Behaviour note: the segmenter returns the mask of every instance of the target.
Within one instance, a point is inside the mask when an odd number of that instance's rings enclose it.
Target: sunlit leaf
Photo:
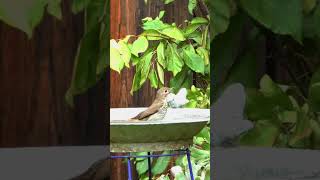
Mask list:
[[[159,79],[162,85],[164,85],[164,73],[163,69],[159,63],[157,63],[157,70]]]
[[[140,62],[139,63],[140,68],[141,72],[140,86],[145,82],[148,76],[150,69],[151,61],[153,56],[153,52],[151,51],[147,52],[142,58],[142,61]]]
[[[167,28],[166,28],[161,31],[161,33],[170,37],[179,41],[184,41],[185,39],[185,38],[181,30],[174,26],[171,27]]]
[[[120,48],[119,49],[120,54],[123,61],[126,67],[129,67],[129,63],[131,58],[131,52],[129,48],[125,42],[120,40],[118,43]]]
[[[156,40],[169,39],[169,37],[162,34],[158,31],[153,29],[148,30],[144,31],[141,35],[146,37],[149,40]]]
[[[164,3],[167,4],[168,4],[174,1],[175,0],[164,0]]]
[[[148,42],[147,38],[143,36],[138,36],[140,37],[136,40],[134,42],[131,49],[131,53],[136,56],[140,56],[138,54],[146,51],[148,47]]]
[[[200,56],[194,52],[194,48],[192,52],[192,50],[184,49],[184,58],[185,62],[193,71],[204,74],[204,69],[205,65],[204,63],[204,59],[200,58],[202,57]]]
[[[160,42],[157,48],[157,60],[159,64],[163,67],[166,67],[165,56],[165,50],[164,43],[162,42]]]
[[[191,20],[191,24],[203,24],[201,25],[205,24],[208,24],[209,23],[207,19],[202,17],[196,17]]]
[[[209,53],[210,52],[206,49],[202,47],[198,47],[196,51],[197,51],[197,52],[201,57],[201,58],[205,60],[204,62],[206,66],[207,65],[208,65],[210,60]]]
[[[149,78],[151,86],[152,87],[157,88],[158,86],[158,78],[156,73],[154,69],[153,68],[149,74]]]
[[[197,4],[197,0],[189,0],[188,3],[188,9],[189,13],[193,15],[193,10],[196,8]]]
[[[182,60],[177,51],[177,49],[175,45],[173,44],[168,44],[167,49],[168,56],[167,59],[167,69],[172,72],[174,76],[182,70],[182,67],[184,64]]]

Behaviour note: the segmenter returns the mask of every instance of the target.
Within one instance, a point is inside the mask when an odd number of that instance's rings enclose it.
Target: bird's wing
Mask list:
[[[140,113],[136,116],[133,118],[131,119],[138,119],[140,120],[149,116],[157,112],[158,112],[158,110],[162,107],[163,103],[155,102],[150,106],[148,107],[149,108],[144,111]]]

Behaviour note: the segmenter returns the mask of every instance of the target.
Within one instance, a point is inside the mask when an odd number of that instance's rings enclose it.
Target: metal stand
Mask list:
[[[148,158],[148,168],[149,180],[152,180],[152,175],[151,158],[165,157],[168,156],[175,156],[186,155],[188,160],[188,164],[190,175],[191,180],[194,180],[193,172],[192,171],[192,166],[190,156],[191,158],[190,150],[188,149],[184,149],[186,150],[178,150],[179,153],[173,154],[169,154],[153,155],[152,156],[150,152],[147,153],[149,154],[144,156],[140,156],[130,155],[130,153],[126,156],[111,156],[112,159],[125,158],[127,158],[128,176],[128,180],[132,180],[131,167],[131,162],[130,158]]]

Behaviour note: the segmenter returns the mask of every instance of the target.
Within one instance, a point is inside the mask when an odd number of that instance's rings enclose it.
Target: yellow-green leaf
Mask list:
[[[150,81],[151,87],[157,88],[158,86],[158,78],[156,73],[154,69],[152,69],[149,75],[149,79]]]
[[[162,84],[163,86],[164,84],[164,73],[163,69],[159,63],[157,63],[157,70],[159,79]]]
[[[140,56],[138,54],[146,51],[148,47],[148,41],[146,37],[144,36],[140,36],[137,40],[136,39],[132,45],[131,53],[136,56]]]
[[[162,30],[161,33],[170,37],[179,41],[184,41],[185,39],[185,38],[181,30],[174,26],[167,28]]]
[[[157,60],[160,64],[161,65],[163,66],[161,67],[166,67],[165,58],[164,51],[165,47],[164,49],[164,43],[160,42],[157,48]]]
[[[167,69],[172,72],[174,76],[181,71],[184,64],[181,58],[177,52],[176,46],[173,44],[168,44],[168,50],[167,65]]]

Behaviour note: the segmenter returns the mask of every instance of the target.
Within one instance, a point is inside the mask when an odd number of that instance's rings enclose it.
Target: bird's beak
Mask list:
[[[173,93],[173,88],[170,88],[169,91],[171,93]]]

